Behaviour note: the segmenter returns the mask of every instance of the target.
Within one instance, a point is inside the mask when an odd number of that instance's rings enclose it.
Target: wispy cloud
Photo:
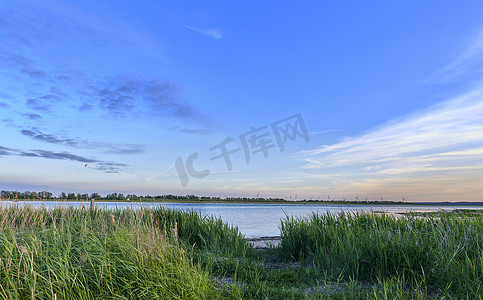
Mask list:
[[[77,147],[80,143],[74,139],[55,136],[50,134],[46,134],[42,132],[36,128],[33,128],[29,130],[23,129],[25,130],[21,130],[21,134],[32,138],[36,140],[54,144],[64,144],[62,145]]]
[[[51,78],[43,82],[29,75],[24,79],[31,83],[36,89],[26,91],[24,103],[27,110],[32,110],[37,113],[23,112],[19,113],[30,121],[43,118],[41,114],[54,116],[59,115],[65,115],[66,110],[71,110],[73,114],[82,113],[101,112],[107,117],[115,119],[124,118],[144,118],[148,115],[154,120],[167,121],[166,126],[173,127],[172,121],[179,122],[178,127],[188,127],[187,133],[207,133],[213,130],[213,119],[209,116],[202,113],[194,106],[184,99],[181,87],[170,80],[152,79],[141,78],[127,75],[109,76],[98,78],[90,76],[86,76],[79,71],[70,71],[50,70]],[[3,100],[0,104],[0,108],[7,109],[20,100],[22,100],[7,94],[0,95]],[[69,80],[71,72],[77,74],[76,80]],[[35,61],[29,61],[31,68],[35,68]],[[15,67],[10,66],[12,73],[18,72]],[[192,131],[190,127],[198,129]]]
[[[472,81],[476,79],[480,80],[483,75],[483,29],[480,29],[468,40],[467,45],[452,61],[437,71],[430,75],[426,82],[443,83],[459,80],[468,80]],[[476,74],[478,78],[474,78]]]
[[[101,171],[105,173],[118,173],[126,167],[128,166],[126,165],[121,163],[105,162],[99,162],[95,167],[96,170]]]
[[[69,152],[57,152],[45,150],[22,150],[16,149],[0,146],[0,156],[19,156],[24,157],[39,158],[59,160],[65,160],[84,163],[86,167],[90,164],[93,164],[93,169],[106,173],[118,173],[124,171],[128,166],[126,164],[108,161],[104,161],[73,154]]]
[[[8,30],[0,31],[0,61],[5,62],[5,66],[0,72],[0,76],[14,88],[0,95],[0,109],[7,109],[13,107],[29,122],[49,122],[49,117],[59,118],[69,114],[76,115],[80,113],[100,115],[113,119],[142,118],[148,117],[159,125],[169,127],[178,126],[188,128],[187,133],[208,132],[214,128],[212,120],[209,116],[203,114],[183,97],[180,86],[173,81],[150,77],[144,78],[138,74],[119,74],[114,71],[100,75],[81,64],[76,65],[74,61],[59,61],[55,55],[49,55],[65,49],[70,53],[65,40],[72,42],[72,47],[78,47],[88,58],[90,50],[95,49],[96,53],[109,53],[113,50],[133,55],[135,49],[141,53],[141,58],[158,56],[159,41],[141,28],[136,27],[116,18],[104,19],[78,7],[53,0],[43,0],[13,5],[6,3],[1,5],[5,11],[1,22]],[[221,38],[221,33],[215,30],[200,31],[215,38]],[[84,48],[83,38],[89,39],[89,47]],[[19,106],[20,101],[26,105],[24,112]],[[38,11],[44,12],[45,17],[39,17]],[[75,30],[75,40],[69,35]],[[189,128],[197,128],[197,132]]]
[[[185,28],[200,34],[216,39],[221,39],[223,38],[223,34],[220,30],[215,28],[205,29],[200,28],[191,26],[186,24],[178,19],[175,19],[176,21],[177,22]]]
[[[198,109],[185,101],[182,96],[180,87],[176,84],[167,80],[153,80],[134,78],[127,76],[119,76],[111,78],[108,82],[100,82],[94,89],[91,99],[98,99],[98,106],[107,112],[113,117],[124,117],[143,116],[150,115],[156,118],[168,118],[185,122],[194,125],[199,129],[196,133],[213,131],[213,122],[212,118],[198,111]],[[84,107],[87,111],[90,108],[83,104],[80,108]]]
[[[24,116],[31,120],[38,120],[42,118],[43,117],[37,114],[29,113],[24,113],[23,116]]]
[[[50,101],[43,99],[35,99],[29,98],[31,99],[27,99],[26,104],[27,107],[37,111],[40,112],[48,113],[52,111],[53,106]]]
[[[16,151],[17,150],[6,147],[0,146],[0,156],[4,156],[15,155],[16,153]]]
[[[93,109],[93,105],[85,103],[81,105],[78,110],[82,112],[92,111],[91,110]]]
[[[25,129],[21,130],[21,134],[25,136],[29,137],[35,140],[53,144],[62,145],[70,147],[85,149],[104,149],[105,153],[114,154],[120,154],[124,155],[129,154],[138,154],[144,152],[144,146],[137,144],[117,144],[101,142],[94,142],[79,138],[75,138],[67,137],[63,135],[57,135],[46,133],[34,127],[35,128]]]
[[[24,152],[20,153],[20,156],[39,157],[51,159],[55,159],[66,160],[76,161],[86,163],[92,163],[99,162],[96,160],[87,158],[77,155],[66,152],[55,152],[43,150],[30,150],[32,151]]]
[[[385,124],[359,137],[348,138],[336,144],[323,146],[310,151],[304,152],[306,163],[302,168],[306,170],[302,174],[308,178],[328,174],[332,174],[332,181],[326,180],[332,187],[343,190],[349,187],[366,189],[371,186],[380,190],[389,189],[393,190],[398,188],[412,190],[411,184],[418,181],[418,186],[427,181],[432,183],[427,187],[435,188],[437,179],[444,185],[451,177],[452,185],[464,185],[475,173],[483,172],[483,87],[460,96],[424,111]],[[465,191],[476,196],[475,188],[483,191],[483,188],[474,187]],[[439,195],[439,190],[433,190],[433,195]]]
[[[322,163],[340,165],[363,161],[374,162],[397,156],[410,154],[417,156],[455,148],[475,146],[482,146],[481,138],[483,133],[483,88],[434,107],[423,113],[416,114],[403,119],[393,121],[358,138],[349,138],[337,144],[323,147],[307,152],[315,156],[325,154],[331,158],[329,162]]]
[[[29,76],[34,79],[47,79],[48,77],[47,73],[43,71],[39,70],[25,69],[27,68],[21,70],[21,71]]]
[[[206,134],[210,132],[210,130],[201,128],[187,128],[180,126],[172,126],[174,127],[169,127],[168,130],[173,131],[190,134],[197,134],[202,135]]]

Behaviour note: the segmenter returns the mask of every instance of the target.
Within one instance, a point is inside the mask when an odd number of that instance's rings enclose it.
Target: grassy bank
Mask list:
[[[183,248],[175,245],[176,241],[166,233],[160,222],[168,219],[157,219],[154,211],[140,210],[136,212],[130,211],[113,211],[101,210],[89,211],[77,208],[61,208],[52,210],[10,207],[1,207],[0,215],[0,297],[6,299],[83,299],[110,298],[122,299],[215,298],[214,284],[208,273],[194,264]],[[115,222],[110,221],[112,213]]]
[[[392,299],[396,298],[425,299],[433,297],[460,298],[481,298],[483,291],[481,286],[483,265],[482,250],[482,215],[469,216],[405,217],[397,219],[385,216],[367,215],[314,215],[308,219],[285,219],[281,225],[282,242],[279,248],[258,250],[253,248],[238,231],[215,218],[203,216],[193,212],[182,212],[158,208],[149,208],[116,210],[75,208],[35,209],[28,207],[0,206],[0,299],[259,299]]]
[[[442,213],[424,218],[415,216],[396,218],[385,215],[366,214],[314,215],[307,219],[295,219],[289,218],[282,222],[281,230],[282,238],[280,256],[286,260],[304,260],[314,267],[324,272],[328,278],[352,279],[361,282],[375,283],[380,282],[394,282],[405,287],[416,287],[429,293],[453,295],[464,298],[477,298],[483,296],[483,218],[481,214],[446,214]]]

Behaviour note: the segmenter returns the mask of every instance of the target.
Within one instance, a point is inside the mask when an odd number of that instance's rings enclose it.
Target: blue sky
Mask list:
[[[0,1],[0,170],[0,188],[10,190],[156,194],[262,197],[280,197],[288,199],[349,199],[427,201],[481,201],[483,193],[483,24],[481,17],[483,3],[479,1],[372,2],[266,1],[191,1],[40,1]],[[289,134],[283,141],[274,134],[277,128]],[[221,152],[223,147],[228,151],[229,167]]]

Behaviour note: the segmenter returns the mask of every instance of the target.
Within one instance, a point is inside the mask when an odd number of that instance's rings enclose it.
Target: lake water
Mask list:
[[[409,205],[325,205],[303,204],[242,204],[220,203],[138,203],[116,202],[95,202],[96,207],[113,208],[159,207],[160,206],[172,209],[181,210],[193,210],[203,215],[212,215],[220,217],[223,221],[231,225],[238,227],[239,231],[249,238],[265,236],[276,236],[280,235],[279,229],[280,221],[287,216],[300,217],[310,216],[313,212],[325,214],[326,213],[337,214],[341,212],[383,212],[393,214],[411,211],[430,211],[464,209],[480,209],[483,207],[463,206],[440,206],[436,205],[428,206],[417,205],[413,206]],[[21,201],[17,202],[1,202],[5,205],[30,205],[35,207],[76,206],[90,206],[90,202],[57,202],[49,201],[45,202],[39,201]]]

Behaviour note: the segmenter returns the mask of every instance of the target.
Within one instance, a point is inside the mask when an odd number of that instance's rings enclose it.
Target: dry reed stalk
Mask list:
[[[174,236],[176,244],[178,244],[178,226],[177,222],[174,222],[173,228]]]

